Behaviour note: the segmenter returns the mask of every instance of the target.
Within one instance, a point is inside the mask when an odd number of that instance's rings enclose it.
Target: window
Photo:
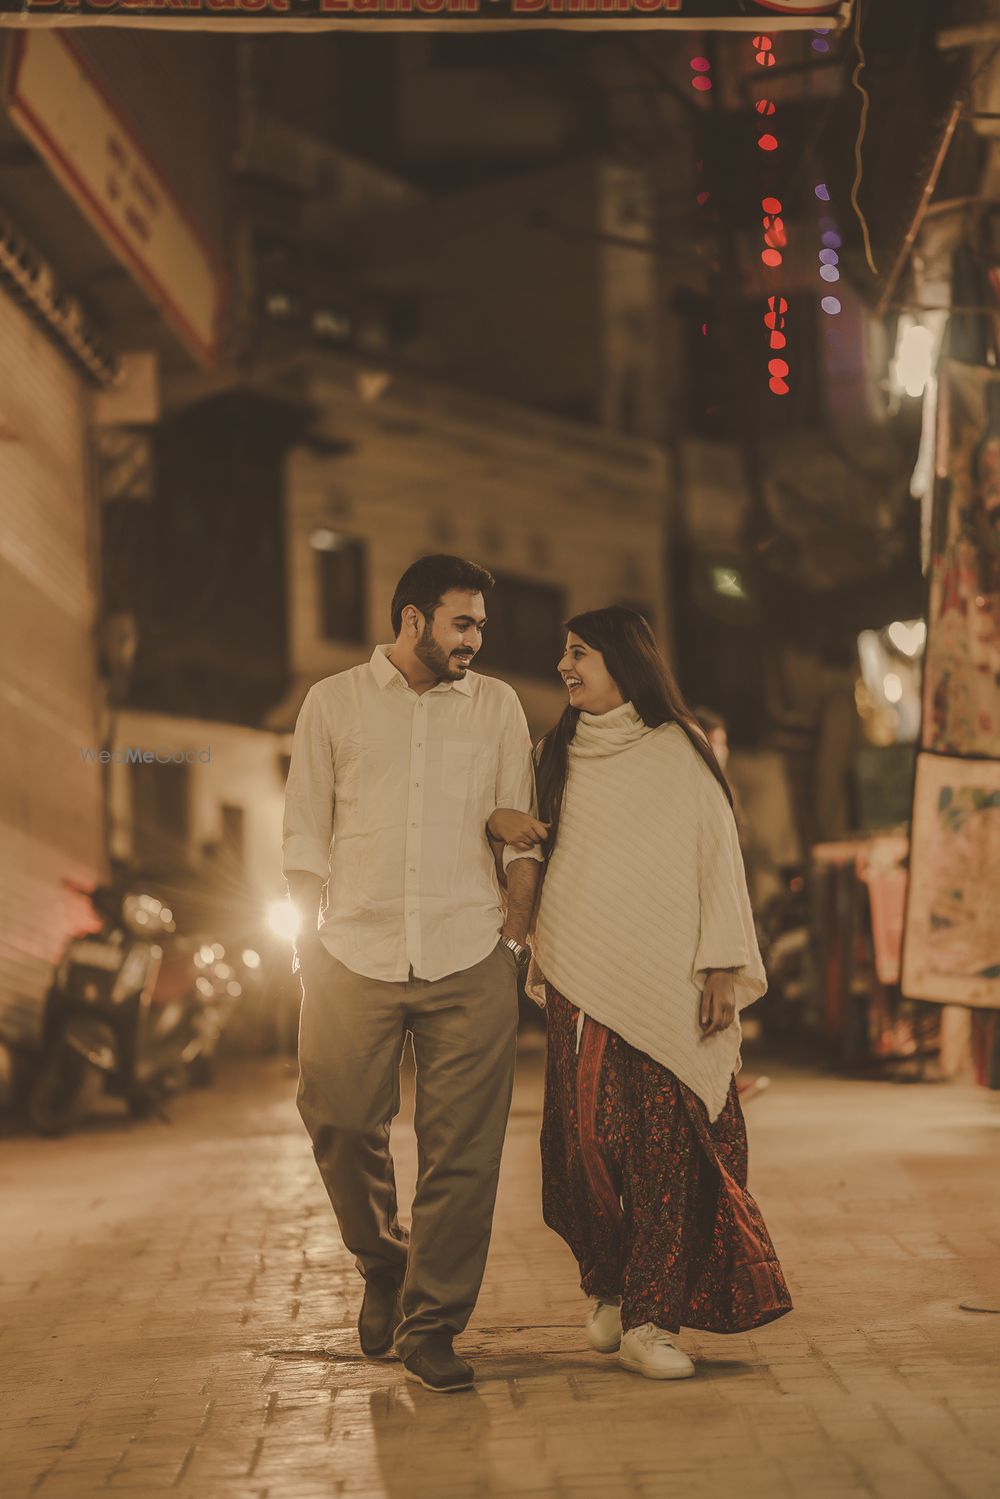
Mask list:
[[[484,637],[484,644],[476,663],[484,671],[499,674],[509,673],[555,681],[555,668],[564,648],[566,603],[562,589],[554,586],[496,572],[496,586],[486,598],[488,623]]]
[[[189,837],[190,821],[190,784],[189,767],[185,762],[138,762],[130,767],[133,828],[133,857],[138,869],[149,877],[186,869],[190,861]]]
[[[364,643],[367,639],[367,549],[365,541],[325,529],[314,533],[311,543],[316,552],[319,585],[320,619],[321,634],[325,640]]]
[[[220,859],[233,875],[243,875],[245,851],[244,844],[244,807],[228,804],[221,804],[221,840]]]

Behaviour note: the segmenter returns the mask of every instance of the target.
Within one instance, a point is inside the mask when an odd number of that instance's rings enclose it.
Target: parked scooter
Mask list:
[[[88,896],[101,922],[100,931],[71,939],[58,966],[47,1000],[41,1055],[27,1098],[28,1123],[41,1135],[61,1135],[80,1121],[95,1076],[106,1092],[123,1099],[134,1118],[162,1110],[163,1099],[183,1086],[191,1069],[208,1069],[232,1006],[238,1001],[242,988],[221,947],[175,936],[176,927],[171,910],[151,894],[102,887],[77,892]]]

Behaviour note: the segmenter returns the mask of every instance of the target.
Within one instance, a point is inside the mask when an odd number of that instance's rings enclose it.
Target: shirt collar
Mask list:
[[[369,663],[376,681],[380,688],[385,688],[396,682],[406,685],[402,675],[389,659],[392,644],[376,646]],[[463,679],[440,684],[431,691],[445,687],[471,697],[472,687],[468,675]]]

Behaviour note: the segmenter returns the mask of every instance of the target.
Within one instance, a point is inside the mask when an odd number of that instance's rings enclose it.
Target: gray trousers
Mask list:
[[[513,1087],[518,1006],[515,961],[500,945],[472,968],[432,981],[386,982],[359,976],[322,949],[306,966],[300,1022],[298,1106],[345,1243],[363,1276],[384,1275],[401,1281],[404,1320],[396,1335],[396,1349],[405,1355],[432,1331],[463,1332],[475,1306],[486,1265],[503,1143]],[[417,1069],[415,1119],[419,1167],[409,1237],[398,1221],[395,1177],[389,1146],[390,1123],[400,1107],[399,1068],[407,1030],[411,1033]]]

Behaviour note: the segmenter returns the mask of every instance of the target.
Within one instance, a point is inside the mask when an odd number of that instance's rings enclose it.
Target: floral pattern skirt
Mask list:
[[[674,1333],[684,1326],[719,1333],[743,1332],[769,1323],[791,1310],[791,1298],[759,1208],[747,1191],[747,1138],[734,1080],[719,1119],[710,1124],[704,1103],[666,1068],[587,1016],[577,1050],[578,1009],[547,985],[548,1036],[542,1137],[543,1211],[546,1223],[567,1242],[579,1265],[584,1293],[621,1304],[624,1330],[649,1322]]]

